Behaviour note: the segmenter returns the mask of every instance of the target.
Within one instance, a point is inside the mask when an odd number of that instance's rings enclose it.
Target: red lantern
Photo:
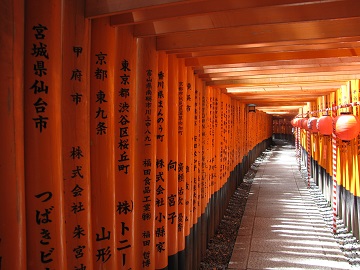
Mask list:
[[[357,137],[360,131],[360,128],[359,121],[358,117],[352,114],[348,113],[340,113],[342,114],[338,116],[334,119],[335,131],[336,136],[342,140],[347,141],[349,141]]]
[[[319,132],[323,135],[331,135],[333,131],[333,126],[332,117],[327,115],[326,115],[319,117],[317,121],[316,126]]]
[[[308,129],[309,130],[312,132],[318,132],[317,125],[316,127],[317,119],[319,118],[314,117],[310,117],[312,118],[309,118],[307,123]]]
[[[300,127],[301,121],[301,119],[299,118],[294,118],[291,122],[294,127]]]
[[[308,131],[309,130],[308,127],[308,118],[303,118],[301,122],[301,128],[302,128]]]

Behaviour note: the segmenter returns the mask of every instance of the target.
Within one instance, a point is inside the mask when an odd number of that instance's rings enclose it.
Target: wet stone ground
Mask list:
[[[239,230],[247,199],[253,179],[261,162],[267,158],[271,149],[268,149],[254,162],[248,172],[244,177],[243,181],[236,190],[230,200],[224,216],[213,238],[209,242],[208,247],[200,265],[200,270],[226,270],[229,262],[231,258],[238,231]],[[360,241],[356,239],[344,224],[342,220],[337,219],[337,232],[334,236],[349,264],[355,269],[360,269]],[[312,181],[309,190],[315,203],[319,208],[329,230],[332,231],[333,215],[331,206],[327,201],[317,186]],[[307,170],[304,168],[300,171],[304,181],[307,181]]]

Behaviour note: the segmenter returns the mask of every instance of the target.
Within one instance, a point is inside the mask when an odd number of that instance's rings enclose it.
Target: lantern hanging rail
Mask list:
[[[351,107],[360,106],[360,102],[353,102],[351,103],[343,104],[330,107],[327,108],[314,111],[310,111],[306,113],[305,114],[306,115],[310,115],[319,113],[332,111],[336,111],[340,109],[347,108]],[[296,115],[295,118],[304,118],[304,114],[299,113],[301,114]]]

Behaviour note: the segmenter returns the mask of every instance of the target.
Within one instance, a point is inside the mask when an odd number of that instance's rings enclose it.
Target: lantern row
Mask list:
[[[335,136],[344,141],[349,141],[356,138],[360,131],[360,121],[358,117],[348,112],[343,112],[334,118],[328,115],[324,115],[318,118],[317,117],[303,118],[295,118],[290,122],[294,127],[298,127],[314,133],[314,132],[318,132],[323,135],[330,135],[334,132]],[[344,108],[344,106],[335,106],[339,108]]]
[[[317,110],[315,111],[310,111],[306,113],[307,115],[311,115],[319,113],[326,113],[330,111],[336,111],[340,109],[347,108],[351,107],[360,106],[360,102],[354,102],[350,103],[342,104],[331,107],[326,108]],[[302,118],[303,116],[303,114],[299,114],[294,118]]]

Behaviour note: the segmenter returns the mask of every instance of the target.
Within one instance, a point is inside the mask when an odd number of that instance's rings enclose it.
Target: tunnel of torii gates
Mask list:
[[[258,110],[254,113],[249,112],[246,105],[217,89],[205,85],[182,60],[156,50],[154,38],[135,39],[127,27],[110,27],[106,19],[84,20],[82,6],[68,0],[61,15],[60,1],[44,1],[25,10],[25,18],[14,0],[14,6],[19,12],[5,12],[2,19],[0,64],[2,84],[6,86],[0,93],[2,133],[0,143],[0,269],[197,269],[207,244],[224,214],[228,201],[256,157],[271,144],[273,135],[294,138],[289,120],[273,120],[272,116]],[[359,237],[357,194],[359,190],[358,138],[348,142],[337,141],[338,199],[338,214],[343,217],[355,235]],[[310,153],[312,175],[328,199],[332,202],[332,163],[331,138],[316,133],[310,134],[311,142],[309,149],[306,139],[308,132],[303,129],[296,128],[297,147],[303,159]],[[359,81],[351,81],[338,91],[309,104],[301,111],[323,114],[317,109],[358,100]],[[358,106],[354,106],[340,110],[349,110],[358,115]]]

